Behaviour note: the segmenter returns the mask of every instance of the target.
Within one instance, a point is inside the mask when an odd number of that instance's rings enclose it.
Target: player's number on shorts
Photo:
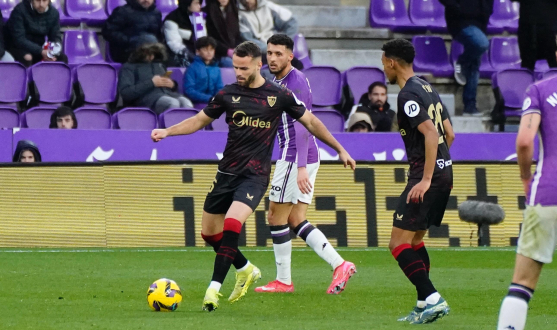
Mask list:
[[[444,134],[445,136],[444,127],[442,122],[442,118],[441,113],[443,110],[443,106],[440,101],[436,105],[432,104],[429,106],[428,110],[428,114],[433,121],[439,135],[438,144],[442,144],[444,141]]]
[[[210,193],[213,191],[214,187],[217,182],[217,179],[215,178],[212,183],[210,187],[209,192]]]

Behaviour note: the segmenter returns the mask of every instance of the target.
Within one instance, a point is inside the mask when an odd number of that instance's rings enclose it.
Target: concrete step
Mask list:
[[[314,65],[328,65],[336,67],[338,70],[343,71],[354,66],[374,66],[382,68],[381,56],[383,51],[379,50],[352,50],[328,49],[311,49],[311,58]]]
[[[314,6],[288,5],[286,7],[291,10],[294,16],[298,21],[299,26],[326,27],[349,28],[362,28],[368,26],[368,12],[366,7],[356,6]]]
[[[364,28],[348,28],[348,29],[324,27],[301,27],[300,31],[305,37],[310,49],[318,48],[327,49],[380,49],[384,42],[390,39],[392,33],[387,29],[378,29],[366,27]]]
[[[455,133],[473,133],[492,132],[492,127],[489,117],[472,117],[456,116],[451,118],[452,123]]]
[[[341,4],[341,0],[275,0],[274,2],[280,5],[303,5],[307,6],[311,5],[320,6],[340,6]]]

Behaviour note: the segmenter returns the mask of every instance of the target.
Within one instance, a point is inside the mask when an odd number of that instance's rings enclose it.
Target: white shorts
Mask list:
[[[545,206],[538,205],[534,206],[527,206],[524,214],[524,218],[518,243],[517,253],[542,263],[551,263],[556,244],[557,232],[557,206]]]
[[[297,204],[299,201],[310,205],[312,201],[316,178],[320,163],[307,164],[306,168],[308,173],[311,184],[313,188],[309,194],[303,194],[299,189],[297,182],[297,174],[298,172],[297,163],[278,160],[276,165],[271,184],[271,188],[269,196],[269,200],[278,203],[290,203]]]

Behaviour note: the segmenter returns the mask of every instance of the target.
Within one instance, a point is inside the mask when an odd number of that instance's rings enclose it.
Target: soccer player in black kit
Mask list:
[[[238,301],[261,276],[260,270],[249,262],[238,248],[238,239],[243,224],[256,208],[266,192],[270,176],[272,150],[279,123],[284,111],[302,124],[315,136],[338,152],[340,160],[347,166],[355,169],[355,162],[324,126],[294,95],[291,91],[262,77],[260,73],[261,65],[261,50],[254,42],[244,42],[234,49],[233,62],[237,83],[225,86],[211,101],[206,108],[193,117],[166,129],[154,129],[151,136],[156,143],[168,136],[191,134],[205,127],[224,113],[229,127],[227,144],[215,178],[205,201],[202,219],[202,238],[216,250],[213,276],[203,301],[203,310],[212,311],[218,308],[219,291],[232,263],[237,270],[235,287],[229,298],[230,302]]]
[[[431,225],[440,226],[453,184],[452,164],[449,149],[454,139],[454,135],[446,109],[442,104],[438,94],[429,83],[414,75],[412,64],[416,53],[412,43],[404,39],[395,39],[383,44],[382,61],[385,73],[390,83],[399,85],[401,90],[398,96],[398,121],[400,133],[404,142],[409,163],[408,183],[400,197],[393,218],[393,225],[389,247],[403,272],[416,288],[418,297],[417,305],[409,315],[400,319],[415,324],[431,323],[448,314],[450,309],[447,303],[436,290],[429,278],[430,259],[422,239]]]

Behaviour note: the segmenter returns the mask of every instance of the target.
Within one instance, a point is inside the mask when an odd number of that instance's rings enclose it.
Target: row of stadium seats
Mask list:
[[[405,32],[422,33],[428,30],[435,32],[445,33],[447,30],[444,14],[444,6],[439,3],[439,0],[409,0],[409,5],[407,10],[404,0],[371,0],[369,11],[369,19],[372,27],[377,27],[388,28],[395,32]],[[505,32],[516,33],[518,28],[519,7],[519,3],[508,0],[494,0],[493,13],[489,20],[488,33],[493,34]]]

